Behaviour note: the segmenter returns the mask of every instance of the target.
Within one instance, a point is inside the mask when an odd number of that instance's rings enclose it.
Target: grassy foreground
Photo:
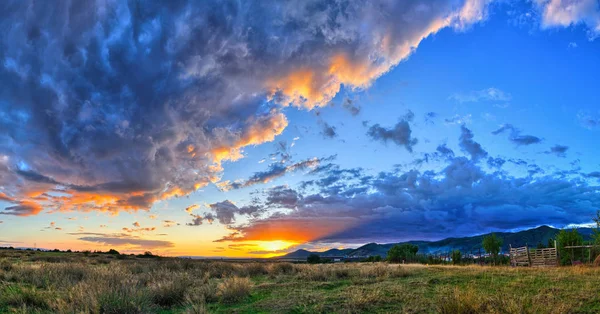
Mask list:
[[[0,254],[0,313],[241,313],[492,313],[600,313],[600,268],[570,267],[535,269],[501,267],[394,265],[383,263],[323,264],[316,265],[281,263],[237,263],[193,260],[124,258],[102,254],[84,255],[80,253],[45,253],[2,250]]]

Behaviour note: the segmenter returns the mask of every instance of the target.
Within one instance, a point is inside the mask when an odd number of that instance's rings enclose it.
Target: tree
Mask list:
[[[575,260],[579,260],[582,256],[580,250],[570,249],[564,247],[571,246],[578,246],[583,244],[583,238],[575,228],[569,231],[563,229],[558,233],[557,238],[558,245],[560,258],[563,265],[572,264]]]
[[[496,264],[498,255],[503,242],[502,238],[498,237],[493,233],[483,238],[482,245],[485,251],[493,256],[494,264]]]
[[[107,254],[120,255],[120,254],[117,250],[113,249],[110,249],[107,253]]]
[[[595,257],[598,252],[598,246],[600,246],[600,210],[597,210],[596,215],[593,219],[593,220],[596,224],[596,226],[593,230],[592,239],[592,243],[594,246],[592,250],[594,252],[589,252]]]
[[[460,251],[459,250],[455,250],[451,252],[452,263],[455,265],[459,265],[462,259],[462,255]]]
[[[310,254],[307,258],[307,262],[310,264],[316,264],[320,263],[321,259],[319,255],[315,254]]]
[[[392,263],[398,263],[413,260],[416,256],[417,251],[418,253],[418,246],[409,244],[396,244],[388,251],[387,256],[388,261]]]

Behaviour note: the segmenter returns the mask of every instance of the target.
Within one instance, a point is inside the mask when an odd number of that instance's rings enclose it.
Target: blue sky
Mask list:
[[[497,1],[467,0],[365,5],[357,1],[301,3],[233,3],[177,4],[165,11],[159,4],[147,5],[141,17],[125,4],[69,9],[67,5],[53,9],[58,16],[71,17],[65,26],[48,17],[42,4],[28,14],[19,2],[3,14],[3,28],[12,30],[1,36],[0,56],[4,61],[0,76],[6,87],[0,95],[0,229],[0,245],[93,249],[116,248],[133,252],[149,250],[169,255],[270,256],[302,247],[317,249],[352,246],[364,243],[440,238],[535,227],[546,223],[557,227],[589,223],[600,203],[598,134],[600,127],[600,101],[596,86],[600,65],[600,8],[597,1]]]

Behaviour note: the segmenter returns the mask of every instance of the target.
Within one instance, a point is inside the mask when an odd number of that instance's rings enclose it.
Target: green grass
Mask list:
[[[458,266],[392,265],[382,263],[324,264],[317,265],[278,263],[238,263],[165,259],[108,258],[101,254],[94,256],[75,253],[52,253],[0,250],[0,313],[238,313],[522,313],[600,313],[600,268],[586,267],[567,267],[539,269],[502,267]]]

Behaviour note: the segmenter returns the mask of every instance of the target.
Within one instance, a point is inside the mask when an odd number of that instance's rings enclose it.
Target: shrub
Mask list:
[[[250,264],[243,265],[243,267],[247,275],[252,277],[254,276],[258,276],[268,274],[268,271],[264,263],[248,263]]]
[[[7,260],[4,260],[0,261],[0,270],[7,271],[5,272],[11,271],[13,267],[12,268],[12,263]]]
[[[277,275],[278,274],[292,274],[296,272],[296,269],[293,264],[285,262],[281,262],[279,263],[275,263],[270,265],[270,270],[269,268],[270,273]]]
[[[219,298],[222,303],[232,303],[240,301],[246,298],[250,295],[251,289],[251,281],[247,278],[234,277],[224,278],[223,282],[218,285],[218,289],[217,294]]]
[[[141,314],[150,312],[152,308],[151,296],[146,291],[132,285],[128,285],[127,283],[124,283],[116,287],[109,288],[100,295],[98,299],[100,313],[109,314]]]
[[[307,262],[310,264],[316,264],[321,262],[321,259],[319,255],[315,254],[310,254],[307,258]]]
[[[188,281],[182,278],[175,278],[171,280],[165,280],[153,284],[149,287],[152,297],[151,297],[154,304],[165,307],[176,305],[183,303],[189,283]]]
[[[13,286],[9,286],[0,293],[0,304],[4,304],[16,308],[31,308],[41,310],[49,310],[50,307],[45,297],[36,290],[31,288],[25,288]]]

